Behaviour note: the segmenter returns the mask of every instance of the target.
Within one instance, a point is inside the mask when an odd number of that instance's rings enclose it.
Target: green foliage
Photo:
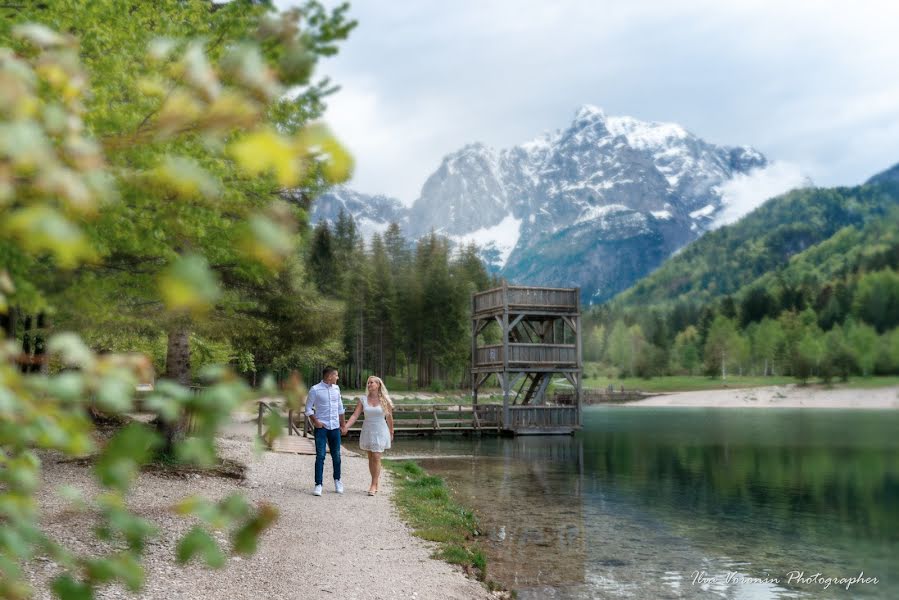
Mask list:
[[[734,371],[767,375],[790,374],[801,380],[897,372],[887,335],[899,322],[899,184],[888,179],[855,188],[800,190],[772,200],[736,224],[707,234],[632,288],[586,316],[587,330],[602,331],[606,337],[586,345],[604,348],[598,359],[616,368],[622,374],[688,374],[694,372],[693,347],[703,349],[706,372],[723,376]],[[623,333],[637,324],[644,333],[645,344],[636,356],[629,356]],[[733,329],[725,335],[720,329],[720,317],[733,322]],[[699,336],[694,345],[687,343],[686,332]]]
[[[440,392],[446,385],[460,385],[470,355],[470,297],[473,292],[489,288],[492,283],[474,245],[453,249],[447,239],[431,234],[417,241],[413,250],[402,236],[398,224],[392,224],[383,236],[374,235],[367,246],[361,238],[351,216],[342,211],[333,227],[323,221],[317,225],[307,255],[308,268],[323,295],[340,300],[344,306],[343,347],[349,369],[343,370],[342,379],[349,387],[361,388],[368,374],[393,377],[405,370],[407,377],[406,387],[411,387],[413,375],[416,387]]]
[[[43,311],[53,315],[57,331],[48,330],[49,373],[23,374],[16,364],[23,350],[14,338],[0,340],[0,598],[24,598],[31,595],[21,565],[44,554],[62,567],[51,588],[61,598],[91,598],[98,587],[117,580],[135,592],[143,586],[142,554],[155,527],[128,511],[125,498],[139,468],[165,440],[156,429],[132,423],[107,441],[95,462],[95,473],[105,491],[94,498],[75,498],[73,510],[98,515],[97,535],[117,548],[107,556],[81,556],[44,534],[35,493],[40,485],[40,459],[43,449],[81,457],[96,450],[90,411],[119,415],[132,410],[135,383],[153,380],[151,360],[140,354],[96,354],[77,334],[58,331],[62,326],[81,332],[105,351],[155,347],[168,334],[167,372],[179,376],[189,368],[189,332],[201,333],[207,360],[220,360],[226,349],[240,351],[229,332],[251,323],[284,324],[263,311],[302,288],[295,223],[305,221],[303,207],[280,201],[279,186],[308,182],[311,187],[345,178],[351,167],[349,157],[321,125],[307,122],[320,110],[324,84],[306,86],[295,100],[285,100],[286,88],[306,85],[317,56],[332,54],[354,24],[345,19],[346,6],[329,11],[311,1],[292,14],[275,14],[266,4],[237,1],[218,6],[202,0],[135,3],[125,12],[115,0],[74,1],[0,6],[0,313],[32,313]],[[213,436],[234,409],[250,396],[247,385],[227,370],[204,368],[200,376],[208,385],[198,394],[172,381],[160,381],[147,402],[168,426],[190,414],[194,433],[176,446],[179,459],[201,465],[214,460]],[[178,544],[179,561],[200,555],[209,566],[224,565],[224,553],[205,528],[230,530],[233,552],[253,552],[257,539],[278,515],[272,507],[231,498],[216,504],[196,502],[182,508],[203,521]]]
[[[792,257],[828,240],[846,226],[860,229],[881,219],[896,207],[899,189],[894,183],[846,188],[828,189],[812,188],[793,191],[771,200],[739,222],[708,233],[661,266],[657,271],[617,297],[614,302],[632,306],[666,304],[673,298],[703,303],[738,291],[763,275],[783,268]],[[820,265],[821,259],[817,258],[813,260]]]
[[[858,281],[853,306],[853,311],[859,319],[870,324],[880,333],[899,325],[899,274],[889,268],[878,272],[863,274]]]

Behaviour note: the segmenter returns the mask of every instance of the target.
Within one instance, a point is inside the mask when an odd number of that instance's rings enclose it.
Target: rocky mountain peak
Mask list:
[[[564,128],[498,151],[479,143],[471,143],[446,156],[434,173],[427,178],[405,221],[406,234],[414,238],[433,230],[458,240],[475,241],[489,250],[485,255],[497,261],[493,266],[512,281],[536,285],[581,286],[586,301],[599,301],[628,286],[675,251],[710,228],[723,207],[722,183],[767,165],[764,155],[747,146],[723,147],[708,143],[675,123],[641,121],[632,117],[607,116],[601,108],[586,103],[575,112],[573,120]]]

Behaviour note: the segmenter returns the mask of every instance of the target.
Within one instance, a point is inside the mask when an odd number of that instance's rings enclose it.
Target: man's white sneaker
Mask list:
[[[336,493],[341,494],[343,494],[344,490],[343,483],[339,480],[335,480],[335,487]]]
[[[316,485],[314,489],[313,494],[315,496],[321,496],[322,494],[322,485]]]

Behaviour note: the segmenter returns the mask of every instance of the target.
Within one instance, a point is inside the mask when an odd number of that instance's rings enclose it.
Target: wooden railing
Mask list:
[[[576,406],[509,406],[509,423],[503,423],[503,406],[499,404],[458,405],[442,404],[399,404],[394,407],[394,430],[397,435],[492,432],[533,428],[554,428],[577,427],[578,410]],[[307,438],[314,430],[310,420],[301,412],[288,411],[287,422],[288,435],[302,435]],[[278,413],[278,408],[260,400],[257,419],[258,435],[263,437],[263,422],[268,411]],[[350,430],[350,435],[358,435],[364,421],[364,413]],[[347,410],[347,419],[353,411]]]
[[[504,289],[506,294],[505,300],[511,309],[521,309],[525,308],[574,311],[578,308],[578,290],[574,288],[555,288],[511,286],[504,288],[498,288],[475,294],[473,306],[474,314],[498,309],[504,307]]]
[[[529,365],[564,366],[577,367],[577,346],[572,344],[533,344],[509,343],[509,364],[516,364],[521,363]],[[477,347],[477,360],[475,366],[500,365],[504,363],[504,348],[501,344]]]
[[[507,429],[538,428],[577,427],[577,406],[542,406],[512,406],[509,410],[509,422],[503,426]]]
[[[501,424],[502,405],[479,405],[474,408],[470,405],[430,404],[396,404],[393,413],[395,433],[401,433],[469,432],[485,430],[498,430]],[[313,433],[314,427],[306,414],[288,411],[288,435],[302,435],[306,438]],[[276,410],[260,401],[258,421],[258,430],[261,437],[264,412]],[[351,435],[360,433],[364,419],[364,412],[349,430]],[[348,407],[344,418],[349,418],[356,406]]]
[[[618,403],[644,399],[653,395],[637,390],[611,389],[591,389],[581,391],[581,404],[586,405],[606,403]],[[555,391],[553,398],[554,403],[560,405],[571,405],[575,403],[575,393],[572,391]]]

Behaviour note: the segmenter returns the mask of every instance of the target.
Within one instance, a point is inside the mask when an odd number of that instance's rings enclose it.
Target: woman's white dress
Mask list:
[[[391,447],[391,442],[389,429],[386,421],[384,409],[380,404],[377,406],[371,406],[365,396],[358,400],[362,403],[365,417],[363,423],[360,435],[359,445],[361,449],[372,452],[382,452]]]

